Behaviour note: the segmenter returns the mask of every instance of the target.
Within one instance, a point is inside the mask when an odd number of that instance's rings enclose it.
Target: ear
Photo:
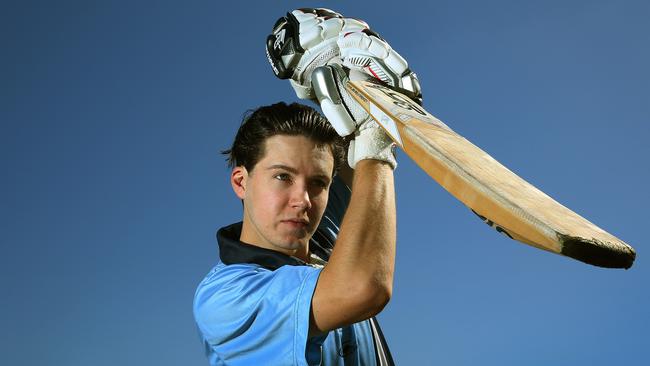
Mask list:
[[[248,173],[245,167],[241,166],[237,166],[239,167],[234,167],[231,173],[230,180],[233,190],[237,196],[239,198],[243,200],[245,196],[246,190],[246,186],[248,177]]]

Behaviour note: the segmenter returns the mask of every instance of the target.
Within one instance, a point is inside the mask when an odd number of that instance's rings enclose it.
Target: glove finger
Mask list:
[[[313,48],[321,42],[328,39],[334,39],[341,32],[344,23],[343,19],[337,18],[332,18],[324,20],[316,19],[306,25],[300,24],[300,33],[299,37],[301,46],[306,50]]]
[[[401,79],[403,74],[408,70],[408,64],[405,59],[394,50],[384,41],[377,37],[361,32],[356,33],[341,35],[337,41],[343,60],[344,66],[353,69],[362,70],[368,74],[388,85],[402,87]]]
[[[344,88],[344,84],[348,80],[339,65],[331,65],[316,68],[312,75],[312,87],[323,112],[331,124],[340,136],[346,136],[352,133],[356,128],[357,124],[347,105],[344,103],[343,93],[347,94]]]

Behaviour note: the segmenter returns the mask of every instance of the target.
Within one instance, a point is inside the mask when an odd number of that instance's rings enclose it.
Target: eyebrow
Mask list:
[[[267,166],[267,170],[271,170],[280,169],[288,171],[295,174],[295,173],[299,172],[295,168],[281,164],[275,164],[268,167]]]
[[[267,166],[267,170],[285,170],[294,174],[298,174],[298,170],[292,167],[286,165],[280,164],[275,164],[268,167]],[[309,178],[316,178],[325,179],[329,182],[331,180],[331,176],[330,176],[323,174],[317,174]]]

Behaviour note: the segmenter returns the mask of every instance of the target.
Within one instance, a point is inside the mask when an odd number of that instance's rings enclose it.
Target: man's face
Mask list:
[[[244,221],[240,240],[247,243],[274,250],[305,259],[308,252],[308,242],[318,226],[326,206],[334,163],[333,155],[329,147],[325,146],[318,147],[311,139],[301,136],[274,135],[266,140],[264,155],[255,166],[252,172],[248,172],[242,167],[234,168],[231,178],[235,192],[244,202]]]

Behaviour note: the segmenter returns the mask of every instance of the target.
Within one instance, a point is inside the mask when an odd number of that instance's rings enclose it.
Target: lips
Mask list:
[[[289,225],[300,228],[307,227],[309,223],[307,220],[301,219],[288,219],[286,220],[282,220],[282,222]]]

